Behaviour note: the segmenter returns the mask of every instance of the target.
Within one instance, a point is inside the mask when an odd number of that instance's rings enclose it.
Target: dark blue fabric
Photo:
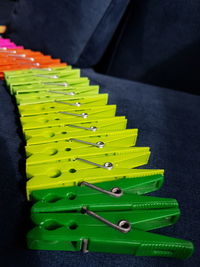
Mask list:
[[[22,44],[30,49],[39,50],[43,52],[59,58],[72,64],[78,64],[82,66],[90,66],[96,64],[99,60],[112,36],[112,34],[116,28],[119,21],[129,1],[130,0],[108,0],[94,1],[86,0],[82,1],[78,0],[59,0],[55,1],[43,0],[36,0],[32,1],[28,0],[18,0],[18,1],[12,14],[8,30],[8,35],[12,40],[18,44]]]
[[[14,106],[9,95],[0,82],[0,174],[0,256],[2,266],[32,267],[95,266],[114,266],[137,266],[141,267],[150,266],[199,266],[200,262],[199,255],[199,212],[200,200],[199,196],[200,188],[199,177],[200,141],[199,137],[200,129],[200,116],[199,109],[200,97],[170,90],[119,79],[97,74],[89,70],[83,70],[85,75],[91,77],[93,83],[101,84],[101,92],[108,92],[110,96],[110,103],[118,104],[118,115],[127,115],[129,127],[139,127],[139,137],[137,145],[142,146],[151,146],[152,154],[148,168],[164,168],[166,172],[165,183],[161,190],[152,194],[164,197],[175,197],[179,201],[182,215],[179,221],[173,226],[161,229],[155,232],[192,240],[196,247],[196,252],[192,258],[184,261],[175,259],[144,257],[135,257],[128,255],[117,255],[97,253],[90,253],[86,254],[66,252],[44,251],[30,251],[25,249],[25,233],[29,225],[29,209],[25,197],[25,180],[23,169],[23,149],[19,150],[22,145],[19,133]]]
[[[160,86],[193,92],[197,91],[199,94],[200,82],[200,77],[199,73],[200,65],[200,0],[169,0],[165,1],[153,0],[136,0],[129,6],[121,27],[118,30],[104,61],[101,65],[101,71],[110,75],[143,82]]]
[[[1,0],[0,3],[0,25],[5,25],[9,22],[10,14],[12,10],[13,6],[15,2],[15,0]]]

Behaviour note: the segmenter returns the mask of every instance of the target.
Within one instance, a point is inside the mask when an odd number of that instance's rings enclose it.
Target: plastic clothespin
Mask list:
[[[47,87],[41,86],[39,92],[38,87],[32,87],[33,92],[32,90],[31,94],[29,88],[24,87],[17,91],[15,96],[17,104],[20,105],[31,104],[35,104],[48,102],[52,102],[56,100],[64,101],[81,99],[87,97],[92,97],[98,94],[99,92],[99,86],[81,86],[76,87],[72,86],[66,87],[66,89],[55,87]]]
[[[31,218],[35,225],[35,227],[27,235],[28,248],[33,249],[56,250],[92,252],[105,252],[125,254],[129,254],[139,256],[157,256],[168,257],[187,258],[191,256],[193,252],[193,245],[191,242],[175,238],[160,235],[143,231],[138,229],[140,224],[144,225],[146,221],[156,221],[156,225],[159,217],[163,220],[162,213],[156,215],[148,212],[143,213],[138,216],[133,213],[130,214],[130,223],[125,220],[122,213],[119,212],[114,214],[107,212],[100,215],[90,211],[86,208],[83,209],[84,214],[60,213],[46,213],[42,214],[32,213]],[[169,211],[164,210],[164,213]]]
[[[39,79],[35,80],[26,80],[19,82],[13,83],[9,85],[12,93],[15,91],[15,87],[18,86],[24,86],[36,84],[38,87],[38,89],[40,89],[40,85],[43,84],[49,85],[52,86],[63,85],[64,87],[64,88],[68,86],[82,86],[80,85],[88,86],[89,84],[89,79],[84,77],[78,78],[70,78],[72,77],[66,78],[58,78],[54,80],[47,77],[42,77],[44,78],[39,77]]]
[[[57,113],[44,115],[32,116],[30,121],[30,117],[22,117],[20,118],[23,129],[25,131],[28,129],[36,129],[49,127],[63,125],[68,124],[73,122],[74,123],[85,122],[99,119],[104,118],[114,117],[115,115],[116,109],[116,105],[103,105],[105,106],[100,106],[83,109],[78,109],[76,106],[76,110],[69,112],[65,111],[61,111]]]
[[[10,60],[9,58],[3,63],[1,59],[0,64],[0,77],[4,78],[4,72],[6,71],[23,70],[25,69],[40,68],[59,67],[66,66],[66,63],[61,63],[60,60],[54,59],[46,61],[47,60],[41,60],[41,59],[36,62],[34,61],[28,61]]]
[[[71,94],[70,96],[61,94],[53,93],[52,94],[48,93],[41,95],[40,93],[33,94],[29,95],[31,97],[25,97],[25,93],[24,95],[16,95],[20,113],[24,113],[21,108],[20,106],[25,106],[30,105],[50,103],[59,103],[65,105],[80,106],[89,104],[94,105],[102,105],[107,104],[108,98],[108,94],[99,94],[95,91],[93,95],[83,96],[79,96],[75,94],[75,91],[73,97]]]
[[[37,153],[33,156],[27,160],[26,169],[28,178],[31,178],[47,174],[46,175],[50,177],[58,177],[68,173],[78,174],[83,175],[80,172],[95,169],[100,169],[100,168],[111,171],[111,170],[115,169],[134,168],[143,165],[145,165],[148,161],[150,154],[149,148],[129,148],[125,149],[119,149],[115,152],[111,150],[108,154],[100,151],[101,154],[96,154],[92,155],[86,154],[85,155],[80,152],[71,153],[71,155],[65,155],[58,157],[50,156],[45,159],[45,152],[42,156],[40,153]],[[41,158],[41,161],[38,159]]]
[[[109,160],[106,159],[108,158],[112,160],[123,158],[123,162],[122,166],[127,167],[129,166],[125,166],[136,161],[136,166],[143,165],[147,163],[150,155],[150,151],[148,147],[140,147],[106,147],[103,149],[98,149],[95,147],[90,147],[81,149],[72,149],[70,147],[64,146],[68,148],[58,149],[54,149],[46,147],[46,150],[41,151],[41,150],[35,153],[31,153],[27,149],[27,155],[26,166],[36,165],[44,163],[48,164],[60,162],[65,161],[67,169],[67,162],[76,161],[79,157],[83,157],[88,159],[89,156],[91,160],[94,158],[97,162],[102,161],[102,157],[104,162]],[[119,165],[116,163],[115,167]],[[38,145],[37,148],[41,148]],[[75,164],[78,165],[80,164]]]
[[[43,174],[35,176],[35,171],[36,169],[40,172],[42,172],[41,168],[38,168],[39,164],[35,169],[35,166],[30,166],[27,172],[27,177],[30,178],[27,182],[27,193],[28,199],[31,192],[36,190],[52,188],[63,187],[74,186],[78,184],[83,181],[90,183],[96,183],[115,180],[125,178],[135,178],[161,174],[162,176],[164,172],[163,170],[141,169],[119,168],[113,168],[111,169],[98,167],[89,169],[89,166],[94,166],[89,164],[88,163],[88,168],[78,171],[77,165],[70,169],[63,168],[63,172],[61,172],[61,162],[59,166],[50,168],[51,166],[46,164],[45,168],[47,171]],[[105,167],[109,167],[109,164],[105,164]],[[31,168],[33,172],[29,173]],[[68,164],[69,168],[70,166],[69,162]],[[63,163],[63,167],[66,165]],[[73,161],[71,165],[73,166]],[[78,163],[78,159],[76,162]],[[106,163],[105,161],[102,163]],[[44,169],[44,163],[43,166]]]
[[[175,199],[154,197],[150,196],[143,196],[133,193],[142,190],[142,192],[149,191],[149,184],[154,184],[153,190],[158,189],[155,185],[155,181],[156,179],[156,184],[162,182],[163,176],[161,175],[155,175],[142,178],[137,178],[121,179],[117,181],[112,181],[94,184],[83,182],[76,186],[34,191],[31,193],[30,200],[32,201],[33,205],[31,209],[32,212],[41,213],[68,212],[76,213],[81,211],[83,207],[87,207],[91,211],[97,212],[116,211],[124,211],[145,210],[173,208],[178,208],[178,204]]]
[[[62,187],[53,189],[49,189],[33,191],[30,196],[30,200],[34,203],[39,201],[53,203],[63,198],[67,197],[76,198],[77,194],[83,196],[89,193],[94,195],[100,192],[106,194],[110,194],[113,196],[117,197],[124,193],[140,195],[148,193],[159,190],[162,186],[164,181],[164,174],[157,174],[159,175],[154,175],[137,178],[132,178],[126,179],[124,178],[116,180],[106,182],[102,182],[94,184],[92,184],[85,182],[80,183],[76,186],[70,187]]]
[[[66,66],[55,67],[49,68],[36,68],[20,70],[12,71],[5,72],[5,79],[9,80],[9,79],[21,77],[26,77],[31,75],[40,74],[48,74],[46,75],[53,73],[57,74],[57,73],[65,71],[64,72],[72,71],[72,66],[68,65]]]
[[[35,82],[47,81],[47,79],[50,81],[55,82],[59,81],[61,79],[66,79],[70,81],[68,82],[73,84],[76,82],[73,80],[81,78],[80,77],[80,70],[78,69],[67,69],[67,68],[62,70],[56,71],[52,71],[51,73],[47,73],[43,71],[37,71],[37,72],[24,75],[17,75],[6,77],[6,82],[8,86],[21,84],[27,83],[29,84],[31,80],[31,83]]]
[[[68,135],[64,127],[46,128],[41,133],[41,130],[29,130],[24,134],[27,134],[26,139],[28,146],[34,145],[38,145],[47,144],[51,148],[50,142],[55,148],[55,141],[58,150],[61,146],[65,147],[72,142],[77,143],[76,147],[80,147],[80,143],[85,146],[89,146],[88,145],[97,147],[97,143],[102,143],[106,146],[108,145],[121,147],[134,146],[136,142],[138,131],[139,130],[135,129],[118,130],[113,127],[115,127],[113,124],[111,131],[103,131],[99,133],[100,131],[95,132],[91,131],[87,132],[82,130],[75,132],[71,132],[73,133]],[[59,140],[63,143],[58,143]],[[117,118],[114,116],[113,120]],[[122,120],[122,127],[124,122]],[[77,124],[72,124],[75,125]],[[94,125],[96,124],[91,124]]]
[[[34,105],[36,109],[31,109],[33,110],[27,108],[27,113],[23,113],[21,117],[21,120],[26,120],[31,117],[32,118],[37,120],[37,119],[45,117],[44,118],[48,115],[58,116],[56,115],[58,114],[70,115],[72,116],[85,118],[89,117],[89,114],[96,112],[98,115],[99,111],[97,110],[104,111],[108,111],[112,110],[116,111],[116,105],[108,105],[92,106],[89,104],[85,106],[75,105],[71,105],[67,106],[62,103],[55,103],[53,104],[45,104],[41,106],[41,104],[37,105]],[[109,114],[108,112],[108,116],[110,116]],[[113,117],[115,114],[114,112]]]
[[[75,93],[80,91],[82,89],[83,91],[86,87],[88,89],[93,89],[98,87],[90,86],[89,85],[89,80],[86,78],[82,78],[78,79],[74,79],[75,84],[70,85],[70,84],[66,82],[66,78],[60,81],[56,80],[56,82],[49,81],[43,81],[39,84],[35,83],[25,84],[15,85],[11,86],[11,93],[14,94],[41,93],[45,93],[45,92],[53,94],[53,93],[67,95],[75,95],[74,93],[66,94],[68,92],[74,92],[71,90],[76,90]],[[72,78],[71,81],[72,83]]]
[[[63,132],[63,134],[70,134],[78,131],[79,132],[87,132],[89,136],[91,131],[92,132],[103,132],[106,130],[111,131],[122,130],[126,129],[127,121],[127,119],[123,116],[116,116],[114,117],[106,118],[88,121],[87,122],[83,121],[75,124],[67,124],[51,127],[45,128],[41,134],[41,130],[37,129],[30,130],[26,130],[26,134],[25,136],[26,140],[30,140],[32,137],[41,136],[54,136],[61,133],[61,131],[66,130],[67,130],[67,132]]]
[[[102,192],[94,193],[90,191],[78,190],[78,192],[72,188],[66,188],[62,191],[63,195],[59,194],[57,189],[48,190],[48,194],[43,189],[43,199],[35,202],[31,208],[32,213],[37,213],[36,217],[43,221],[51,218],[51,213],[53,218],[55,213],[70,213],[72,216],[71,220],[75,219],[81,222],[83,217],[86,217],[80,213],[86,209],[90,212],[94,213],[110,222],[115,221],[115,223],[124,220],[130,228],[134,225],[136,229],[146,230],[150,230],[163,227],[174,224],[178,220],[180,213],[176,199],[143,196],[135,195],[122,191],[120,195],[113,195],[116,193],[110,192]],[[93,221],[93,225],[99,225],[97,220],[97,224]],[[37,191],[32,193],[37,196]],[[99,190],[102,188],[95,187]]]
[[[69,101],[54,100],[54,101],[50,103],[30,104],[19,106],[18,109],[21,116],[26,116],[39,115],[53,113],[70,109],[78,108],[80,109],[84,107],[85,108],[97,106],[102,106],[107,104],[108,100],[108,94],[98,94],[91,97],[87,97],[78,99],[79,101],[70,99]]]

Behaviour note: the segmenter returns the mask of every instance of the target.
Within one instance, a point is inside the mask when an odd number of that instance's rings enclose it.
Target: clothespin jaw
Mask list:
[[[137,221],[134,226],[134,215],[132,214],[133,223],[128,223],[124,220],[119,221],[115,221],[115,215],[112,221],[107,221],[112,217],[104,213],[102,216],[109,216],[107,217],[100,217],[106,220],[102,221],[91,215],[86,214],[52,213],[38,214],[32,214],[32,219],[36,226],[27,234],[28,247],[32,249],[55,250],[94,252],[102,252],[126,254],[141,256],[151,256],[174,257],[183,259],[191,256],[193,252],[193,245],[191,242],[179,239],[142,231],[137,229]],[[148,212],[146,214],[148,217]]]

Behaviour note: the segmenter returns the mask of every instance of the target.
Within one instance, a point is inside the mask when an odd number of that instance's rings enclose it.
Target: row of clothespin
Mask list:
[[[108,95],[99,93],[99,85],[91,85],[88,77],[81,77],[79,69],[74,69],[66,64],[41,53],[21,48],[9,48],[1,46],[0,51],[0,70],[5,79],[11,94],[15,97],[18,108],[24,138],[26,155],[27,197],[32,203],[31,216],[33,227],[27,235],[27,244],[30,249],[106,252],[147,256],[158,256],[184,258],[191,256],[193,251],[192,242],[156,234],[148,231],[174,224],[178,220],[180,212],[176,199],[147,196],[143,195],[157,190],[163,185],[164,170],[147,169],[135,168],[147,164],[150,154],[150,147],[135,147],[138,129],[126,129],[127,119],[123,116],[116,116],[116,105],[108,105]],[[5,62],[4,66],[1,62]]]
[[[52,59],[52,57],[43,55],[41,52],[38,52],[27,49],[25,49],[21,46],[17,46],[12,42],[8,39],[6,39],[0,38],[0,79],[4,79],[4,72],[7,71],[12,71],[22,69],[43,68],[55,66],[60,67],[66,66],[66,64],[61,62],[59,59]]]

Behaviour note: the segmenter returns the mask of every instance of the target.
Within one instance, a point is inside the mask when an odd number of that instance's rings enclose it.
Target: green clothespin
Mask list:
[[[98,211],[98,216],[104,218],[110,222],[115,223],[122,221],[122,217],[130,227],[136,229],[146,231],[152,230],[172,225],[177,222],[180,216],[180,211],[178,207],[165,208],[161,209],[155,209],[148,207],[149,208],[144,210],[140,207],[142,202],[142,197],[140,197],[141,203],[136,204],[132,205],[137,208],[133,210],[114,211],[110,210],[106,211]],[[91,223],[88,217],[88,221],[84,219],[85,215],[78,213],[71,213],[66,215],[66,213],[61,213],[57,216],[51,216],[51,212],[44,211],[39,207],[34,205],[33,207],[31,216],[33,221],[37,224],[44,224],[45,228],[49,229],[53,227],[52,219],[57,219],[57,218],[68,221],[70,216],[71,221],[79,222],[85,224],[85,228],[90,226],[86,224]],[[94,226],[99,226],[99,221],[94,220],[92,224]],[[149,199],[144,199],[143,201],[147,201],[148,204]],[[122,209],[123,207],[121,204],[120,206]],[[49,210],[49,208],[46,209]]]
[[[112,193],[116,197],[122,195],[120,194],[126,193],[140,195],[148,193],[159,190],[162,186],[164,181],[164,175],[162,174],[147,176],[140,178],[131,178],[127,179],[123,178],[122,179],[105,182],[95,183],[97,184],[92,184],[85,182],[78,184],[78,186],[68,187],[62,187],[53,189],[49,189],[33,191],[30,196],[30,200],[35,203],[39,201],[43,203],[48,202],[53,203],[68,196],[73,199],[78,195],[84,196],[86,194],[93,194],[94,196],[100,192],[106,194]]]
[[[86,207],[82,207],[83,214],[67,213],[32,213],[31,218],[35,226],[27,235],[27,241],[29,249],[57,250],[72,251],[95,252],[104,252],[125,254],[129,254],[139,256],[151,256],[174,257],[183,259],[191,256],[193,252],[193,245],[191,242],[175,238],[160,235],[143,231],[137,229],[143,229],[147,230],[161,227],[174,223],[178,215],[178,210],[171,209],[169,210],[146,211],[137,213],[137,211],[125,212],[100,212],[96,213],[90,210]]]
[[[131,178],[129,179],[122,179],[117,182],[113,181],[108,182],[107,181],[108,185],[104,185],[107,183],[100,183],[95,185],[85,182],[80,183],[79,186],[60,188],[51,189],[35,191],[31,193],[31,199],[34,203],[31,210],[32,212],[43,213],[66,212],[70,212],[74,213],[81,212],[83,207],[87,207],[90,211],[99,212],[103,212],[107,211],[111,212],[116,211],[125,211],[144,210],[159,209],[174,208],[178,208],[178,202],[174,199],[166,198],[162,198],[147,196],[142,196],[132,193],[135,187],[134,180],[140,179],[143,184],[143,178]],[[109,188],[109,190],[102,189],[103,187]],[[115,185],[115,188],[110,186]]]
[[[23,129],[23,130],[32,129],[36,129],[49,127],[62,125],[76,123],[85,121],[84,122],[105,118],[114,117],[115,115],[116,109],[116,105],[103,105],[105,106],[100,106],[88,108],[84,109],[85,108],[79,109],[77,107],[72,111],[61,111],[54,114],[48,114],[29,117],[22,117],[20,118]]]

